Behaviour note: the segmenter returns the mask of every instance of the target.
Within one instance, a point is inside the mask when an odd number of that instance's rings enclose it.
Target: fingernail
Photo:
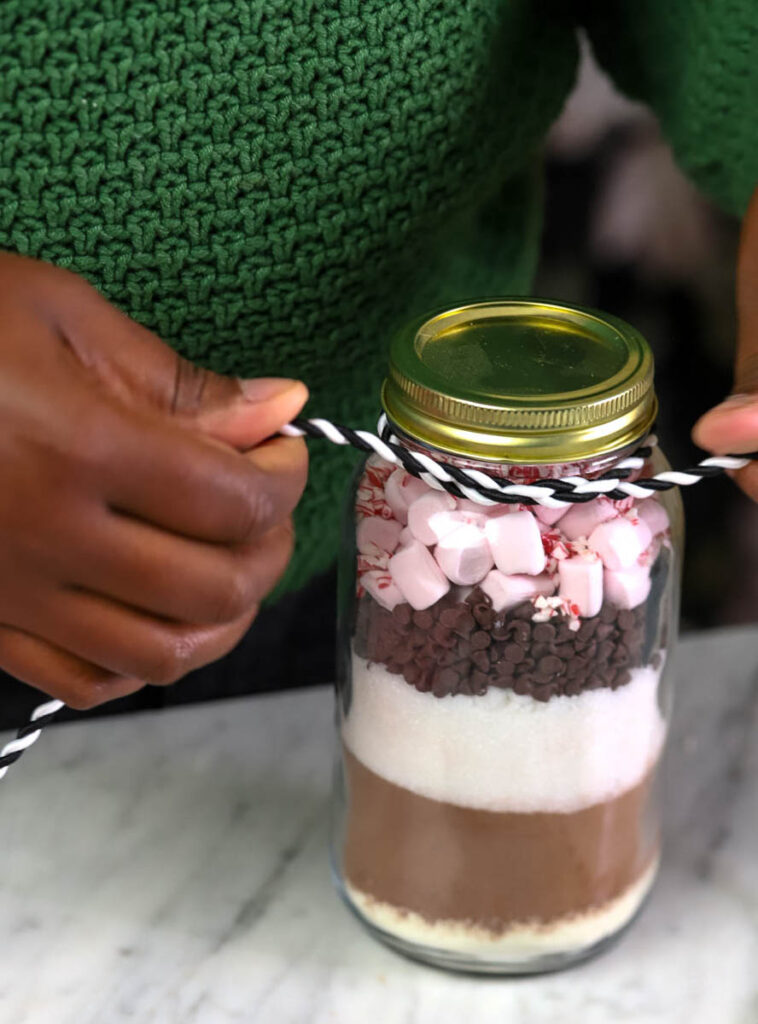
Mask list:
[[[758,395],[745,393],[732,393],[725,398],[715,409],[728,408],[754,403],[758,403]]]
[[[241,391],[246,400],[253,403],[266,401],[280,396],[298,386],[300,382],[292,379],[278,378],[257,378],[253,379],[239,379],[238,383]]]

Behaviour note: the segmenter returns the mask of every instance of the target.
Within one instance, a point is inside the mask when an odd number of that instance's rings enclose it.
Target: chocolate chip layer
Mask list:
[[[367,660],[381,663],[422,692],[430,692],[439,698],[458,694],[483,695],[491,685],[509,689],[544,702],[557,695],[577,695],[585,690],[605,687],[615,689],[631,681],[631,669],[642,665],[645,636],[645,606],[623,611],[606,604],[597,616],[582,620],[578,630],[571,630],[568,618],[557,616],[547,622],[533,622],[534,607],[529,600],[505,612],[496,613],[487,595],[477,586],[463,602],[449,594],[427,610],[415,611],[407,604],[400,604],[391,613],[365,595],[359,603],[355,639],[355,651]],[[660,655],[654,654],[651,662],[655,666]]]

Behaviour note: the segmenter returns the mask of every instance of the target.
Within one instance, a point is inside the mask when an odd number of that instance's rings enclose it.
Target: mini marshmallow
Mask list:
[[[389,561],[389,568],[392,578],[406,601],[416,610],[422,610],[429,607],[447,593],[450,588],[450,583],[424,544],[415,539],[411,544],[401,548]]]
[[[539,521],[549,527],[551,527],[566,515],[568,511],[572,511],[570,507],[558,508],[549,508],[538,504],[535,508],[535,514]]]
[[[394,607],[404,601],[403,595],[388,572],[373,570],[363,573],[360,577],[359,582],[375,601],[388,611],[392,611]]]
[[[628,568],[632,566],[644,549],[645,532],[640,529],[641,524],[636,525],[622,516],[599,525],[594,529],[587,541],[589,548],[598,554],[607,568],[615,570]]]
[[[576,540],[581,536],[588,537],[599,524],[615,518],[618,513],[610,500],[602,496],[588,503],[574,505],[561,520],[560,530],[571,540]]]
[[[546,573],[532,576],[526,575],[507,575],[498,570],[494,569],[487,574],[480,584],[481,589],[489,597],[492,602],[493,609],[497,612],[510,608],[536,596],[548,596],[555,592],[556,585],[554,579]]]
[[[622,570],[604,570],[604,587],[607,600],[615,606],[621,609],[631,609],[641,604],[647,599],[651,586],[649,568],[637,565],[628,569]]]
[[[591,617],[599,614],[603,601],[603,565],[599,558],[590,559],[583,556],[576,556],[558,562],[559,582],[559,596],[577,607],[580,617]]]
[[[441,569],[452,583],[463,585],[475,584],[482,580],[493,566],[493,559],[486,536],[480,528],[472,523],[459,526],[443,538],[435,548],[434,556]]]
[[[491,548],[496,567],[503,573],[536,575],[544,570],[546,561],[540,530],[536,519],[530,512],[520,511],[512,513],[488,518],[485,525],[485,532]]]
[[[439,538],[431,520],[440,513],[451,512],[455,509],[455,500],[451,494],[439,491],[428,491],[424,495],[414,500],[408,507],[408,526],[416,539],[426,545],[436,544]]]
[[[653,498],[649,498],[641,501],[637,507],[637,512],[639,519],[645,523],[650,530],[652,535],[655,536],[666,531],[670,526],[668,515],[661,503]]]
[[[399,468],[392,472],[385,484],[384,491],[384,496],[396,519],[404,526],[408,521],[408,508],[413,501],[429,492],[429,487],[422,481]]]
[[[412,543],[415,539],[410,529],[407,526],[403,527],[399,536],[399,546],[404,546]]]
[[[391,553],[397,548],[403,527],[396,520],[384,518],[380,516],[366,516],[358,522],[356,530],[356,542],[358,551],[363,554],[373,554],[376,550]]]

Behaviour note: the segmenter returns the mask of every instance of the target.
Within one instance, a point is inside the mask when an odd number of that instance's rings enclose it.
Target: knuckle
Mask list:
[[[247,473],[236,503],[237,535],[240,540],[245,540],[261,532],[273,519],[275,512],[273,498],[265,486],[265,482],[257,472]]]
[[[215,601],[216,613],[213,620],[220,623],[229,622],[238,618],[251,608],[255,599],[255,576],[249,565],[235,564],[228,573]]]
[[[185,675],[193,666],[193,657],[196,646],[192,639],[191,635],[166,631],[157,642],[139,673],[139,677],[149,684],[164,686],[173,684]]]
[[[65,696],[61,698],[67,706],[79,711],[88,711],[106,702],[109,698],[103,684],[91,683],[87,685],[73,685]]]

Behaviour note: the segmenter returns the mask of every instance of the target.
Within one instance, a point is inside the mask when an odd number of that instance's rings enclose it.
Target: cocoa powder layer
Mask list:
[[[352,886],[377,900],[417,913],[427,920],[464,920],[497,934],[523,922],[549,922],[598,907],[622,894],[647,869],[657,854],[658,840],[654,809],[654,772],[617,798],[569,813],[520,813],[483,811],[428,799],[389,782],[365,767],[348,749],[343,747],[347,794],[346,831],[343,858],[344,873]]]

